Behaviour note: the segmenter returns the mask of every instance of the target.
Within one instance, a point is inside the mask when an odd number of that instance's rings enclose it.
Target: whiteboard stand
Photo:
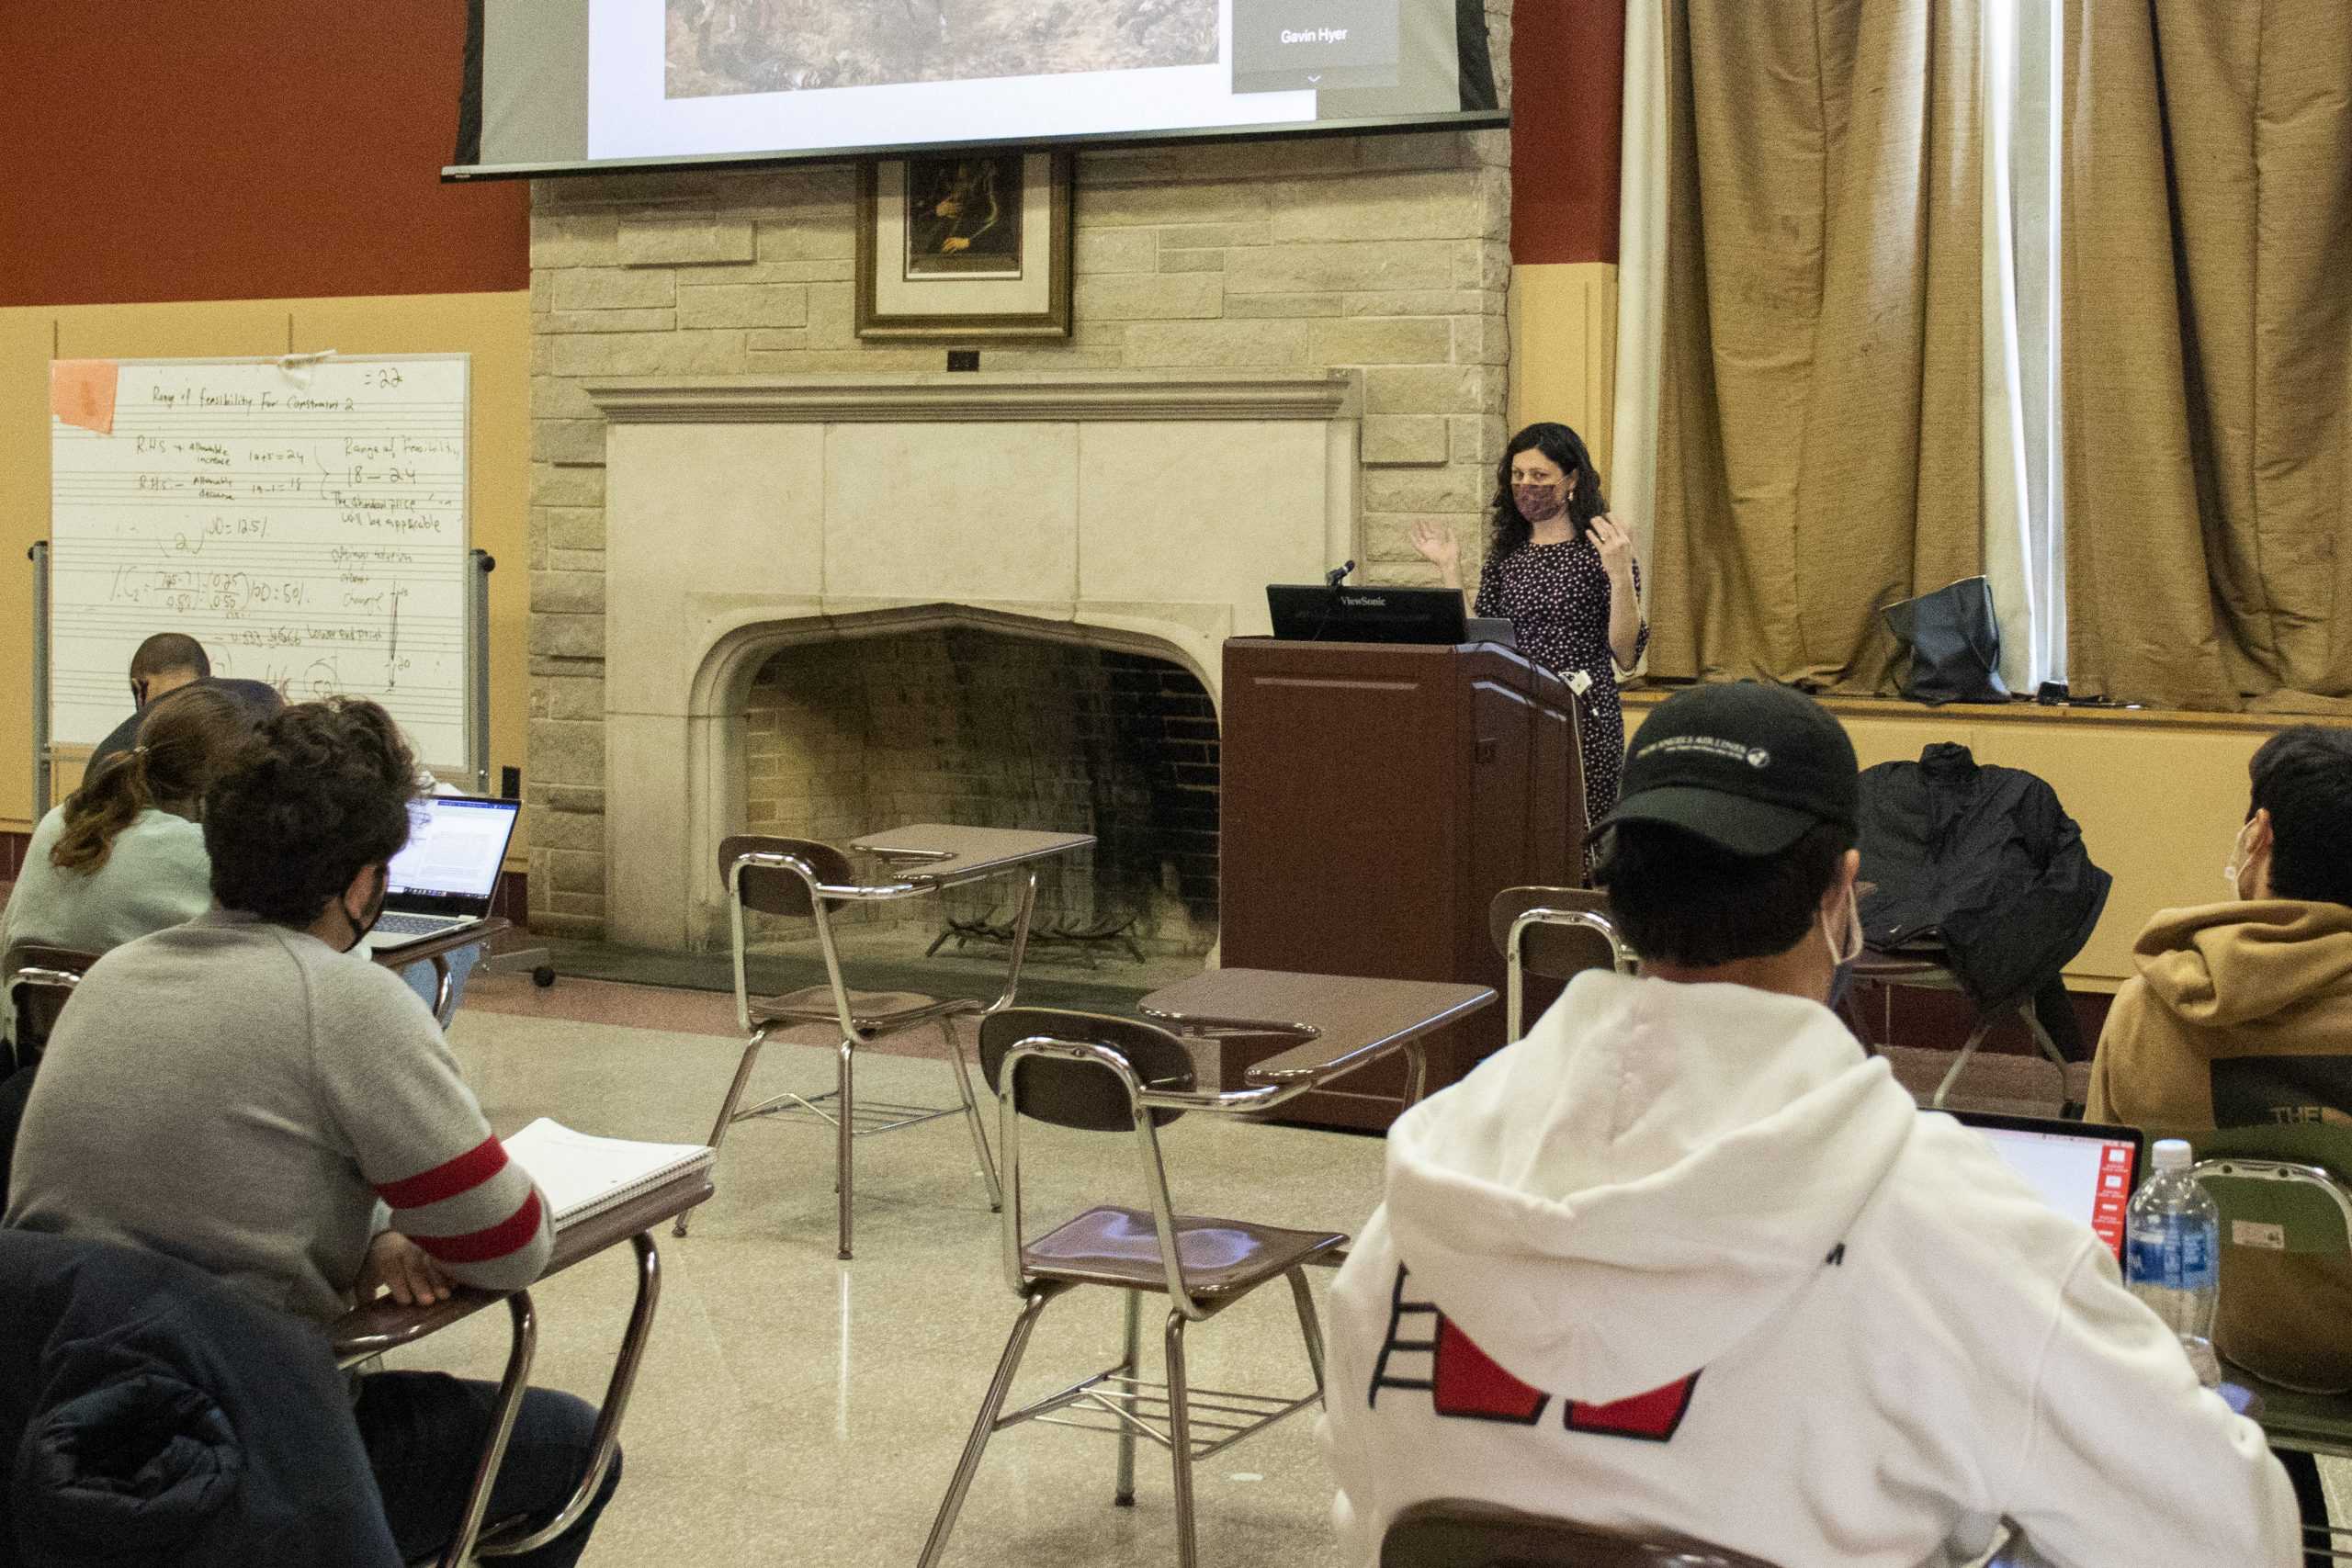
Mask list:
[[[469,552],[472,569],[469,581],[469,618],[473,656],[467,727],[469,760],[477,795],[486,797],[492,795],[489,727],[490,679],[487,653],[490,633],[489,576],[496,568],[495,558],[477,547]]]
[[[487,653],[490,632],[489,578],[496,569],[496,558],[478,547],[470,550],[469,612],[473,648],[478,651],[472,666],[471,697],[469,714],[469,736],[477,795],[492,795],[488,716],[490,709],[490,681]],[[555,976],[548,951],[542,946],[484,954],[480,966],[486,973],[529,972],[540,989],[553,986]]]
[[[50,808],[52,779],[50,737],[50,649],[49,645],[50,547],[47,540],[35,542],[27,552],[33,568],[32,601],[33,639],[31,685],[34,695],[32,727],[33,769],[32,815],[34,827]]]

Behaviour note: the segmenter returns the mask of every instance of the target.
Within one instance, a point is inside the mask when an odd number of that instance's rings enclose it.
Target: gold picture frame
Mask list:
[[[1068,152],[953,153],[865,162],[859,166],[854,332],[860,339],[973,343],[1069,337],[1072,320],[1072,158]]]

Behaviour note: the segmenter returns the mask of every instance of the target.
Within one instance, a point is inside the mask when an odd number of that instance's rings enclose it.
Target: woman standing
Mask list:
[[[1608,515],[1599,476],[1580,438],[1565,424],[1532,424],[1512,438],[1498,467],[1491,536],[1472,613],[1510,618],[1520,650],[1566,679],[1580,694],[1579,728],[1588,826],[1604,817],[1616,802],[1625,742],[1617,679],[1638,664],[1650,633],[1640,604],[1641,576],[1629,534]],[[1411,536],[1416,549],[1439,569],[1446,586],[1461,588],[1458,541],[1442,524],[1417,523]]]

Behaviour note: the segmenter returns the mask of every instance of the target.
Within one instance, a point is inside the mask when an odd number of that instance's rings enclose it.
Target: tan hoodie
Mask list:
[[[2099,1041],[2087,1110],[2091,1119],[2188,1134],[2215,1128],[2318,1122],[2346,1125],[2347,1156],[2352,1156],[2352,906],[2272,898],[2159,911],[2135,942],[2136,976],[2119,991]],[[2352,1268],[2338,1260],[2280,1256],[2225,1246],[2218,1341],[2225,1356],[2274,1381],[2306,1389],[2352,1389]]]

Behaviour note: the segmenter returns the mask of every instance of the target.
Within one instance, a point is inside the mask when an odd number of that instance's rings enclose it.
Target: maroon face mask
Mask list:
[[[1566,501],[1557,485],[1514,484],[1511,488],[1515,505],[1521,517],[1531,524],[1544,523],[1558,516],[1566,510]]]

